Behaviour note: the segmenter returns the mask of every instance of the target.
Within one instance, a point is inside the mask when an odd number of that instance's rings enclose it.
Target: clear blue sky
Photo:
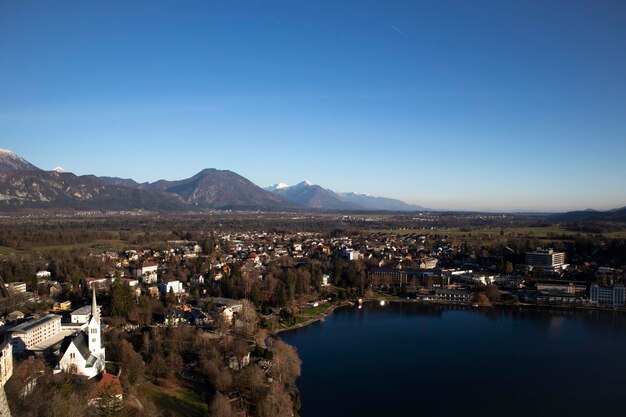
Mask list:
[[[304,179],[338,191],[352,191],[398,198],[434,208],[509,210],[607,209],[626,205],[626,3],[622,1],[336,1],[6,1],[0,2],[0,147],[11,149],[44,170],[60,166],[75,173],[129,177],[139,181],[186,178],[207,167],[231,169],[263,187],[280,181],[293,184]]]

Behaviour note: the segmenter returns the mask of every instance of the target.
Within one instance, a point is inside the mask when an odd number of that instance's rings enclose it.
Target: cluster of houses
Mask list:
[[[529,279],[528,275],[516,274],[501,274],[456,267],[404,268],[401,263],[392,268],[369,268],[370,284],[376,289],[383,291],[393,291],[414,294],[416,298],[457,302],[469,302],[474,290],[490,285],[496,286],[502,294],[515,297],[522,302],[545,305],[573,305],[618,308],[624,307],[626,303],[626,294],[623,283],[626,279],[625,271],[621,269],[602,267],[595,268],[593,281],[580,281],[562,278],[559,273],[569,268],[565,261],[565,253],[552,250],[539,250],[526,253],[526,263],[518,266],[518,270],[523,271],[539,269],[547,273],[544,279]]]
[[[61,376],[69,375],[73,377],[87,379],[98,378],[97,388],[110,390],[120,403],[123,395],[119,375],[108,374],[105,367],[106,359],[106,351],[102,342],[102,326],[99,307],[96,302],[96,293],[93,289],[91,304],[71,312],[68,320],[63,320],[62,316],[57,314],[49,314],[39,317],[26,318],[19,311],[7,317],[9,321],[3,330],[5,340],[0,346],[0,416],[11,416],[4,391],[4,386],[13,373],[13,357],[32,359],[38,357],[54,362],[53,374]],[[28,376],[28,381],[22,388],[22,395],[26,395],[36,383],[39,376],[44,376],[42,371]],[[90,400],[92,404],[98,406],[100,398],[96,396]],[[21,365],[28,366],[28,360]]]

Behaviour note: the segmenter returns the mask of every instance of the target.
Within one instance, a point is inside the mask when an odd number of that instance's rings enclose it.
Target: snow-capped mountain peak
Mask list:
[[[282,182],[279,182],[279,183],[266,187],[265,190],[272,192],[279,190],[289,189],[288,188],[290,187],[288,185]]]
[[[314,185],[311,181],[307,180],[305,180],[299,183],[292,187],[295,187],[293,188],[300,187],[309,187]]]
[[[27,161],[13,152],[9,150],[0,148],[0,171],[26,171],[38,170],[40,169],[31,164]]]

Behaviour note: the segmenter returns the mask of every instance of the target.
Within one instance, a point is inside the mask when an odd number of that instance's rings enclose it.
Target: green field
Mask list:
[[[589,235],[589,233],[581,233],[569,230],[556,226],[551,226],[547,227],[523,227],[499,228],[501,227],[468,229],[464,228],[449,228],[415,229],[379,230],[373,229],[366,231],[370,233],[377,233],[407,235],[410,234],[435,235],[457,237],[480,237],[501,238],[519,237],[550,238],[559,239],[561,236],[572,237],[579,235]],[[621,231],[604,233],[600,234],[607,238],[626,238],[626,230]],[[499,235],[503,229],[503,236]]]
[[[152,383],[148,383],[138,387],[138,393],[141,398],[146,398],[153,402],[160,411],[162,417],[205,417],[208,411],[208,407],[197,392],[193,391],[190,387],[165,388]]]
[[[1,246],[0,247],[0,255],[9,255],[13,253],[20,252],[20,251],[9,247]]]
[[[318,316],[332,305],[329,303],[322,303],[317,307],[307,307],[303,309],[296,314],[296,322],[303,322],[310,319]]]
[[[75,249],[89,249],[93,250],[103,252],[110,249],[115,250],[121,250],[128,246],[127,242],[120,240],[99,240],[91,242],[74,244],[63,245],[43,246],[36,247],[31,250],[37,251],[54,250],[60,250],[69,251]]]
[[[122,240],[111,239],[113,240],[98,240],[90,242],[64,245],[56,245],[38,246],[27,249],[21,249],[3,246],[0,246],[0,255],[9,255],[15,253],[35,252],[56,251],[69,251],[79,249],[87,249],[97,253],[102,253],[108,250],[114,250],[118,251],[130,248],[132,245]]]

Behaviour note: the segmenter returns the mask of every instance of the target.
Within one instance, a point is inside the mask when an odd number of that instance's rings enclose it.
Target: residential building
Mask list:
[[[240,370],[249,365],[250,363],[250,352],[247,352],[247,354],[240,357],[234,354],[233,355],[229,357],[229,368],[233,370]]]
[[[441,269],[407,269],[385,268],[370,268],[368,272],[371,284],[375,287],[382,287],[400,289],[405,289],[408,291],[414,291],[420,288],[430,288],[440,286],[449,279],[443,276]]]
[[[330,285],[330,275],[326,274],[323,274],[322,276],[321,285],[322,287],[326,287]]]
[[[13,374],[13,347],[10,341],[4,341],[0,346],[0,389],[2,388]]]
[[[6,341],[0,345],[0,417],[11,417],[11,413],[6,395],[4,389],[6,383],[13,374],[13,363],[12,346],[9,341]]]
[[[179,294],[184,293],[183,285],[180,281],[176,280],[171,281],[163,282],[159,283],[159,290],[162,294],[166,294],[166,295],[170,293],[170,291],[174,293],[175,294]]]
[[[438,259],[430,257],[431,258],[424,259],[419,261],[418,260],[420,269],[431,269],[436,268],[438,263]]]
[[[88,305],[73,311],[70,316],[72,324],[83,324],[88,323],[92,315],[92,305]],[[97,306],[99,313],[101,310],[101,306]]]
[[[538,291],[542,292],[546,292],[557,293],[557,292],[569,294],[585,294],[587,290],[586,284],[584,282],[558,281],[542,281],[536,283],[536,287]]]
[[[525,278],[526,277],[514,275],[503,275],[501,276],[497,276],[494,282],[496,284],[509,287],[518,288],[522,288],[524,284]]]
[[[111,284],[111,278],[103,278],[87,277],[82,279],[87,289],[91,291],[92,289],[101,290],[108,289]]]
[[[121,278],[121,282],[124,284],[128,285],[129,287],[134,288],[139,286],[139,280],[130,278]]]
[[[603,287],[595,283],[590,286],[590,303],[601,306],[609,306],[615,308],[624,306],[626,292],[623,284],[619,283],[612,286]]]
[[[11,337],[14,353],[21,354],[48,340],[52,338],[61,332],[61,316],[50,314],[40,318],[23,323],[10,330]]]
[[[552,248],[547,250],[539,250],[532,252],[526,252],[526,264],[531,265],[531,266],[549,271],[556,271],[564,269],[566,267],[565,262],[565,253],[561,252],[555,252]]]
[[[474,273],[470,272],[471,273],[466,273],[458,275],[457,274],[453,275],[454,282],[459,283],[470,285],[489,285],[494,283],[497,277],[494,275],[487,275],[478,273]]]
[[[153,284],[157,282],[158,276],[158,265],[156,262],[147,260],[142,263],[140,267],[135,270],[135,276],[139,279],[146,284]]]
[[[204,285],[205,281],[205,279],[203,275],[195,275],[191,277],[190,281],[191,285]]]
[[[578,295],[570,293],[562,292],[538,292],[534,297],[530,297],[526,300],[530,300],[534,303],[538,304],[559,305],[569,305],[582,304],[582,298]]]
[[[72,304],[71,301],[64,301],[60,302],[55,302],[52,308],[53,311],[65,311],[71,309]]]
[[[205,300],[213,304],[221,311],[221,315],[228,321],[231,321],[235,313],[242,311],[243,307],[242,301],[238,300],[220,297],[210,297]]]
[[[342,251],[342,257],[347,260],[350,261],[356,260],[363,259],[363,255],[358,251],[350,248],[347,248]]]
[[[400,287],[404,284],[406,284],[406,271],[401,270],[393,268],[373,268],[368,271],[370,278],[371,283],[376,287],[382,286],[389,287]]]
[[[468,302],[471,296],[469,291],[461,289],[446,289],[440,288],[435,290],[434,298],[441,301],[458,302]]]
[[[39,270],[36,274],[36,277],[39,279],[47,279],[51,278],[51,272],[44,270],[40,271]]]
[[[27,288],[26,283],[24,282],[12,282],[6,285],[9,292],[13,295],[22,294],[26,292]]]

